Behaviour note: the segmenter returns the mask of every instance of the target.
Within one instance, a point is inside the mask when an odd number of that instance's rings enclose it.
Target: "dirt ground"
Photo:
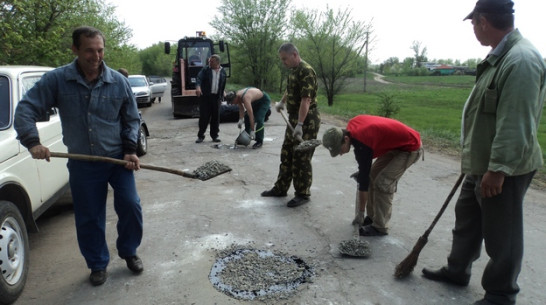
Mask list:
[[[142,203],[145,223],[144,237],[139,252],[146,269],[139,277],[132,275],[115,251],[117,217],[113,211],[110,196],[107,223],[107,236],[111,254],[108,282],[99,287],[92,287],[88,281],[88,271],[78,249],[70,200],[61,202],[39,221],[40,232],[31,235],[30,272],[26,288],[16,305],[65,304],[69,305],[108,304],[360,304],[368,305],[425,304],[457,305],[469,304],[482,297],[481,274],[487,261],[486,253],[475,263],[470,285],[462,289],[426,280],[420,275],[423,267],[438,267],[445,264],[451,241],[451,230],[454,222],[453,201],[432,232],[413,273],[404,280],[396,280],[393,275],[395,266],[408,255],[415,243],[431,223],[459,175],[458,159],[427,151],[424,158],[409,169],[400,181],[394,202],[389,236],[368,238],[373,254],[367,259],[342,258],[338,250],[339,242],[352,238],[356,184],[349,176],[358,168],[352,153],[332,159],[323,147],[317,148],[313,160],[314,178],[310,203],[294,209],[286,208],[286,202],[292,198],[262,198],[259,194],[273,185],[278,171],[279,155],[285,126],[281,116],[274,112],[266,124],[264,146],[258,150],[247,148],[230,149],[238,132],[236,123],[221,123],[222,149],[215,148],[208,135],[203,143],[196,145],[197,119],[174,119],[171,114],[170,99],[166,97],[163,102],[141,110],[150,130],[148,154],[140,158],[143,163],[191,171],[208,161],[218,160],[230,166],[232,171],[207,181],[203,181],[143,169],[135,175]],[[314,267],[315,275],[312,282],[301,285],[293,296],[287,299],[260,302],[235,299],[220,292],[213,287],[208,278],[217,252],[233,244],[279,251],[300,257]],[[546,197],[544,192],[532,188],[528,193],[525,204],[525,255],[519,281],[521,288],[517,304],[543,304],[546,297],[545,283]],[[325,118],[319,135],[333,123]]]

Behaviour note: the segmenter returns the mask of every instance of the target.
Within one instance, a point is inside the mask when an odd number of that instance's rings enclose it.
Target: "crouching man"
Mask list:
[[[362,236],[383,236],[388,234],[388,224],[391,217],[393,195],[396,190],[398,181],[409,167],[417,161],[422,154],[422,147],[419,133],[413,129],[396,120],[372,115],[359,115],[349,121],[346,129],[330,128],[323,134],[323,145],[329,150],[332,157],[349,152],[352,144],[359,171],[356,178],[358,183],[358,196],[357,201],[360,205],[353,223],[357,223],[361,225],[358,233]],[[372,166],[372,160],[377,159]],[[363,217],[366,210],[367,216]]]

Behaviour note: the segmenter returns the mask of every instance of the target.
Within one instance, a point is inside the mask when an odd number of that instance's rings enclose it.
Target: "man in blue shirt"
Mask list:
[[[51,156],[49,149],[41,144],[35,122],[46,116],[46,112],[53,107],[58,107],[63,131],[63,141],[70,153],[84,154],[111,157],[129,161],[125,167],[112,164],[73,160],[68,160],[69,179],[73,200],[78,243],[81,251],[91,272],[89,279],[94,286],[103,284],[107,278],[106,270],[110,257],[105,237],[106,215],[106,203],[109,183],[114,191],[114,207],[119,219],[117,225],[118,237],[116,245],[119,257],[125,259],[129,269],[137,274],[143,272],[143,264],[136,251],[141,242],[143,231],[142,210],[136,188],[133,171],[139,169],[139,159],[136,154],[138,129],[140,120],[135,99],[127,79],[121,74],[111,69],[103,62],[105,39],[100,31],[91,27],[78,27],[72,34],[73,43],[72,50],[77,57],[73,62],[46,73],[18,104],[15,117],[15,127],[20,141],[29,151],[34,159],[44,159],[48,161]]]

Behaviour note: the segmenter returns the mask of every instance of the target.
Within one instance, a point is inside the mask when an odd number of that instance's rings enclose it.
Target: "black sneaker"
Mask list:
[[[218,138],[214,138],[212,141],[218,143],[222,141]]]
[[[204,140],[204,138],[199,138],[201,137],[197,138],[198,139],[194,142],[197,143],[202,143]]]
[[[363,226],[371,225],[373,222],[373,220],[368,216],[366,216],[364,220]]]
[[[132,256],[126,257],[124,258],[126,262],[128,269],[129,269],[134,273],[141,273],[143,270],[143,265],[142,261],[139,257],[135,255],[136,256]]]
[[[287,194],[286,192],[282,192],[277,189],[274,186],[272,189],[265,191],[261,193],[261,196],[266,197],[283,197],[287,196]]]
[[[251,147],[254,149],[261,148],[263,144],[263,142],[257,142]]]
[[[388,235],[388,233],[380,231],[371,225],[366,225],[359,228],[359,235],[362,236],[383,236]]]
[[[310,201],[309,197],[297,196],[295,197],[287,203],[287,207],[297,207],[306,203]]]
[[[107,272],[104,268],[103,270],[93,270],[90,275],[89,278],[90,281],[93,286],[99,286],[105,283],[107,279]]]

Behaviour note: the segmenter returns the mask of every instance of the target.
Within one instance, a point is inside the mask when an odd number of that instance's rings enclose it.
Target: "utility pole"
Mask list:
[[[368,48],[369,36],[369,32],[366,32],[366,38],[365,45],[366,49],[365,52],[365,56],[364,75],[364,84],[363,91],[366,92],[367,88],[367,77],[368,59]]]

